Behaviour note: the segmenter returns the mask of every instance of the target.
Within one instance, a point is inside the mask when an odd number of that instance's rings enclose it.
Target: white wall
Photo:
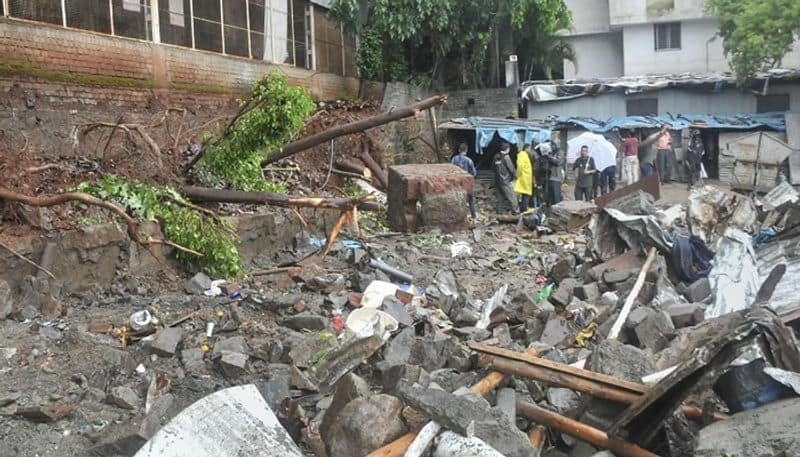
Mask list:
[[[565,116],[590,117],[600,120],[627,116],[625,100],[639,98],[658,98],[658,114],[731,114],[756,112],[756,96],[749,92],[743,92],[732,87],[717,93],[692,91],[681,89],[669,89],[627,97],[621,93],[617,93],[595,96],[589,96],[558,102],[528,103],[528,119],[543,119],[550,115]],[[769,94],[790,94],[790,110],[800,111],[800,84],[784,85],[772,84]]]
[[[701,18],[707,16],[704,10],[704,0],[609,0],[610,22],[612,26],[629,25],[650,22],[659,22]]]
[[[593,34],[609,31],[609,4],[608,0],[565,0],[566,5],[572,13],[573,25],[572,29],[563,34],[570,35]]]
[[[717,29],[717,22],[712,20],[681,21],[681,50],[655,50],[654,39],[654,24],[647,24],[627,26],[623,29],[625,76],[637,76],[650,74],[701,73],[720,71],[729,71],[729,67],[723,55],[722,40],[717,38],[711,42],[707,41],[716,35]]]
[[[569,61],[564,61],[564,79],[583,78],[601,78],[622,76],[624,71],[622,33],[604,33],[602,34],[573,36],[568,38],[575,48],[577,60],[577,66]]]

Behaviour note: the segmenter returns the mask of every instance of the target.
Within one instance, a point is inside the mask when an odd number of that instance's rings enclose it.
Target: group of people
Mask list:
[[[672,181],[672,172],[674,156],[672,148],[672,136],[667,125],[663,125],[660,130],[653,133],[640,142],[638,138],[631,132],[624,134],[621,148],[623,156],[623,173],[629,185],[639,180],[640,176],[647,177],[657,172],[662,183],[668,183]],[[687,174],[688,187],[691,188],[700,179],[702,168],[702,161],[705,154],[705,147],[699,130],[693,129],[691,133],[691,138],[684,163]]]
[[[533,147],[527,143],[517,155],[515,164],[510,155],[511,149],[510,144],[504,143],[498,153],[494,156],[493,165],[495,185],[500,200],[508,203],[513,214],[523,213],[542,204],[553,205],[561,202],[561,164],[557,147],[548,140]],[[473,161],[467,156],[468,146],[462,143],[459,147],[458,152],[452,159],[452,163],[472,175],[477,177],[477,170]],[[471,215],[476,218],[475,198],[472,192],[468,196]]]
[[[511,145],[503,142],[500,150],[493,158],[494,183],[500,200],[508,203],[513,214],[524,213],[530,209],[542,205],[552,206],[562,201],[562,165],[556,144],[548,140],[533,147],[526,143],[516,156],[516,164],[511,158]],[[621,159],[623,178],[629,185],[657,172],[663,184],[671,181],[672,162],[674,157],[672,150],[672,139],[668,126],[664,125],[661,129],[651,134],[641,141],[631,132],[624,133],[619,152]],[[578,157],[572,167],[575,178],[574,196],[576,200],[591,201],[600,195],[616,190],[616,165],[608,165],[599,171],[588,146],[582,146]],[[686,152],[685,164],[690,188],[700,179],[703,156],[705,152],[700,132],[695,129]],[[451,162],[476,177],[477,171],[473,161],[468,157],[468,146],[462,143]],[[468,195],[470,212],[474,220],[477,215],[474,193]]]

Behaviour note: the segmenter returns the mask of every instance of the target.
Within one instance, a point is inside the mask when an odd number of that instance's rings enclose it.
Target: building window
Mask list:
[[[641,99],[626,100],[626,111],[628,116],[654,116],[658,115],[658,98],[643,98]]]
[[[676,50],[681,49],[681,22],[674,22],[672,23],[664,23],[654,24],[655,50]]]
[[[788,94],[769,94],[771,95],[757,96],[757,107],[756,109],[757,113],[782,112],[790,111],[790,98]]]

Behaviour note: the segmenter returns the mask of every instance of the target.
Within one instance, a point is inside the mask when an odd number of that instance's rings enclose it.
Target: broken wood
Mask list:
[[[360,176],[363,179],[371,180],[373,176],[371,170],[362,163],[356,159],[351,157],[343,157],[335,160],[335,166],[340,169],[347,171]]]
[[[294,270],[300,270],[303,268],[296,266],[289,266],[287,267],[282,267],[270,269],[263,270],[259,270],[252,272],[247,275],[252,276],[265,276],[277,274],[282,273],[286,273],[290,272]]]
[[[609,436],[604,432],[595,428],[532,404],[517,400],[517,413],[526,418],[566,434],[600,448],[609,450],[619,457],[659,457],[655,454],[621,439]]]
[[[298,197],[294,197],[266,192],[250,192],[189,186],[184,186],[179,190],[183,195],[196,202],[214,202],[263,204],[282,207],[303,207],[347,210],[357,207],[363,211],[379,211],[381,206],[374,202],[374,196],[367,195],[363,197],[353,198]]]
[[[349,172],[337,169],[338,168],[332,168],[331,171],[334,174],[354,179],[359,179],[361,180],[370,181],[370,179],[361,174]]]
[[[622,309],[617,319],[614,323],[608,335],[607,339],[616,340],[632,309],[633,304],[641,290],[644,284],[647,273],[650,267],[654,261],[656,256],[656,247],[651,247],[647,259],[644,264],[631,291],[625,301]]]
[[[324,259],[327,255],[335,242],[338,235],[346,223],[352,219],[353,215],[352,211],[343,211],[332,228],[327,238],[327,241],[321,254],[321,259],[325,260]]]
[[[660,200],[660,184],[659,177],[654,174],[647,177],[644,177],[635,183],[625,186],[613,191],[595,198],[594,203],[598,208],[602,209],[610,203],[621,198],[634,193],[640,190],[651,195],[654,201]]]
[[[434,149],[438,162],[443,162],[441,155],[439,138],[438,133],[438,128],[436,116],[434,107],[427,110],[429,117],[430,125],[434,142]]]
[[[138,232],[138,227],[139,223],[125,212],[125,210],[112,203],[81,192],[70,192],[41,197],[36,197],[20,194],[4,187],[0,187],[0,200],[14,201],[37,207],[49,207],[73,201],[78,201],[88,205],[97,206],[108,210],[114,213],[124,221],[127,227],[128,236],[135,242],[144,246],[155,245],[167,245],[186,253],[194,255],[203,258],[203,254],[188,248],[179,245],[168,240],[149,237],[144,240]]]
[[[423,110],[446,103],[447,96],[434,96],[409,106],[397,109],[358,121],[335,127],[319,133],[287,144],[282,148],[269,154],[267,159],[263,161],[262,165],[273,163],[288,157],[296,153],[327,142],[338,137],[363,131],[405,118],[418,115]]]
[[[369,151],[369,147],[364,142],[361,153],[361,160],[364,162],[380,184],[382,188],[387,189],[388,187],[388,178],[386,174],[379,164],[374,160]]]
[[[545,443],[545,439],[547,430],[546,428],[540,425],[534,425],[531,429],[529,433],[529,441],[536,451],[540,453]]]

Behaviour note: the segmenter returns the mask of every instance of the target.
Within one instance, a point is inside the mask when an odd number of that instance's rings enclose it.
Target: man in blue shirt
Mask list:
[[[467,156],[468,148],[464,142],[459,145],[458,153],[452,159],[452,164],[457,166],[465,171],[474,177],[478,175],[473,161]],[[474,221],[477,217],[475,201],[474,189],[470,189],[468,193],[468,201],[471,215]]]

